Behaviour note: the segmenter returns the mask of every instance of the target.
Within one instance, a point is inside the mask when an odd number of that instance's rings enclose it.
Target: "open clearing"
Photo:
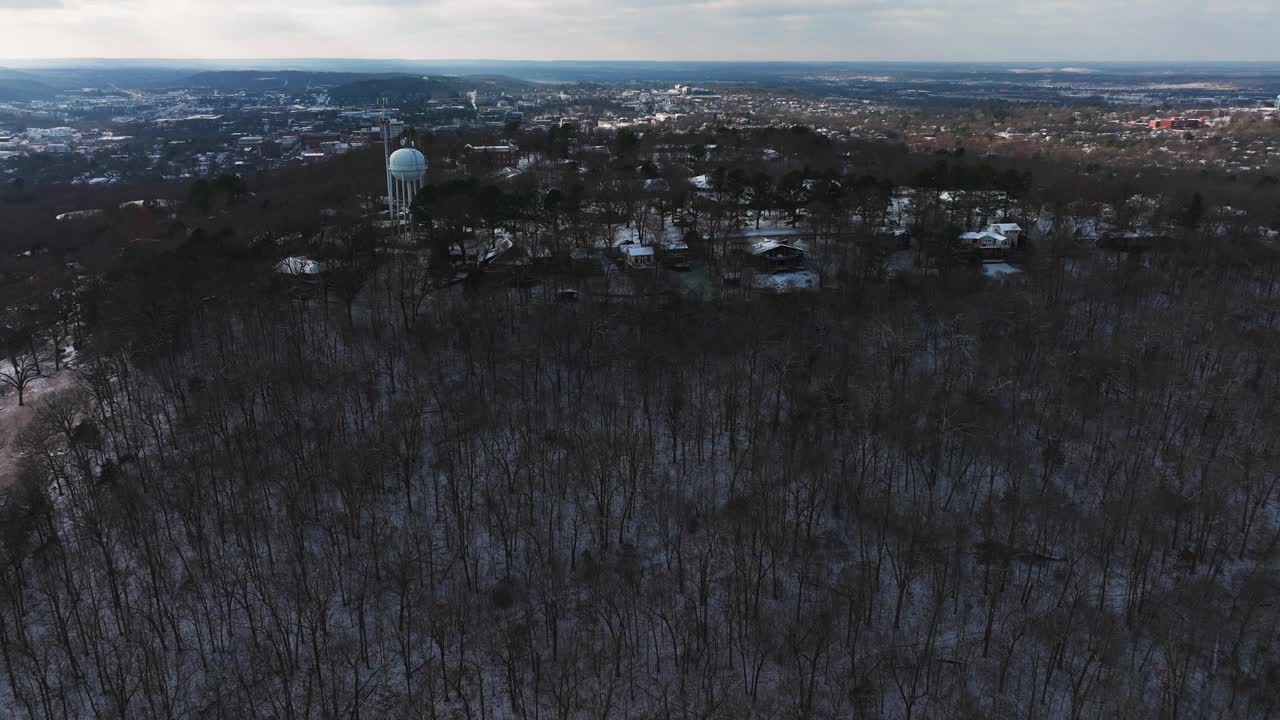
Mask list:
[[[0,397],[0,490],[7,488],[16,480],[19,459],[15,450],[16,439],[19,433],[31,420],[35,411],[45,399],[66,389],[74,383],[74,371],[65,368],[54,375],[34,379],[25,391],[25,405],[19,408],[17,392],[12,392]]]

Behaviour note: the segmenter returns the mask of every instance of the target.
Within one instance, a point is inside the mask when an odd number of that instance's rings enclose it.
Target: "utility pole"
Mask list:
[[[383,133],[384,153],[384,169],[386,177],[387,193],[388,218],[394,221],[394,205],[392,185],[392,176],[390,166],[390,119],[384,108],[380,121]]]

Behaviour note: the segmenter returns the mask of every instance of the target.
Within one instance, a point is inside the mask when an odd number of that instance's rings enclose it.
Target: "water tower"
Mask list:
[[[407,236],[412,235],[412,217],[411,208],[414,197],[421,188],[427,173],[428,165],[425,156],[408,139],[401,141],[402,147],[386,155],[386,173],[388,193],[388,211],[392,226]],[[390,143],[390,122],[384,118],[384,153],[389,151]]]

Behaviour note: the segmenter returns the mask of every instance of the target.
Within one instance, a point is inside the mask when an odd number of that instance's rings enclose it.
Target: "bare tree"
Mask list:
[[[15,390],[18,394],[19,406],[25,406],[25,393],[30,383],[35,379],[41,376],[40,370],[31,355],[10,353],[7,369],[0,365],[0,384]]]

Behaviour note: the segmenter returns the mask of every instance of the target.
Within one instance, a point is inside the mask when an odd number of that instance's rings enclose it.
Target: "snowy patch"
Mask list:
[[[1006,263],[988,263],[983,265],[983,272],[986,277],[991,278],[1002,278],[1019,274],[1023,271],[1018,268],[1014,267]]]
[[[173,208],[178,204],[174,201],[166,199],[145,199],[125,202],[119,205],[119,209],[138,208]]]
[[[103,215],[104,211],[100,209],[92,209],[88,210],[75,211],[59,214],[54,218],[58,221],[67,221],[85,219],[96,217]]]
[[[68,343],[55,351],[61,354],[60,364],[64,367],[70,367],[74,365],[78,357],[78,353],[73,344]]]
[[[747,229],[741,232],[741,237],[747,238],[760,237],[786,236],[809,235],[813,232],[800,228],[789,227],[784,225],[773,225],[763,224],[759,229],[755,228]]]
[[[618,248],[635,244],[651,244],[667,246],[676,243],[681,243],[684,234],[681,229],[668,225],[656,237],[652,232],[642,239],[639,227],[631,227],[619,226],[615,230],[611,247]]]
[[[322,264],[310,258],[294,256],[283,259],[274,268],[277,273],[289,275],[317,275],[323,272],[324,268]]]
[[[768,273],[757,273],[752,277],[751,286],[757,290],[773,293],[785,293],[818,289],[819,277],[815,271],[804,269],[806,270],[779,270]]]
[[[910,250],[904,250],[895,252],[889,255],[886,261],[886,271],[892,277],[904,272],[908,272],[914,268],[915,264],[915,253]]]

